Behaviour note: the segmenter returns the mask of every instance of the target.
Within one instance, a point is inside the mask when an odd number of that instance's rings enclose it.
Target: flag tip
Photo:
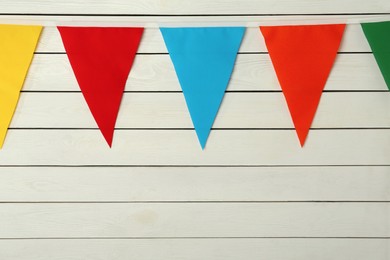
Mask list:
[[[200,134],[197,132],[199,144],[200,144],[202,150],[204,150],[208,139],[208,134],[205,136],[198,135]]]
[[[105,137],[107,136],[103,135],[104,138],[110,148],[112,148],[112,145],[113,135]]]
[[[307,136],[298,136],[301,148],[303,148],[305,143],[306,137]]]

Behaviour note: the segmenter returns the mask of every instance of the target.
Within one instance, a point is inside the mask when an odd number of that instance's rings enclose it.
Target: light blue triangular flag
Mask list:
[[[190,27],[185,28],[160,28],[166,45],[177,74],[200,144],[204,148],[212,126],[221,103],[231,75],[239,48],[245,31],[244,27]]]

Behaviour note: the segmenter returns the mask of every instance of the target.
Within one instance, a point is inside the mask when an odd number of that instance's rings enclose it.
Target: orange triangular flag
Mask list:
[[[8,25],[0,25],[0,148],[2,147],[7,131],[16,107],[23,84],[33,57],[33,55],[43,26]]]
[[[260,29],[264,37],[266,45],[290,112],[301,146],[303,146],[316,111],[321,95],[334,62],[338,51],[345,27],[345,24],[336,24],[332,25],[316,25],[294,26],[261,26]]]

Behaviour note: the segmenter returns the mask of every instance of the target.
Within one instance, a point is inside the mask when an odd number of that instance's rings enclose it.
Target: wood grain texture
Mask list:
[[[314,240],[306,239],[199,239],[184,240],[180,239],[166,240],[126,240],[122,239],[116,240],[101,239],[97,240],[67,240],[0,240],[0,257],[9,260],[93,260],[121,260],[130,258],[135,259],[172,259],[176,260],[183,259],[194,260],[198,259],[211,260],[234,260],[244,258],[248,260],[266,259],[275,260],[315,259],[320,260],[345,260],[349,259],[360,260],[372,259],[379,260],[388,260],[388,249],[390,245],[390,240],[366,239],[318,239]]]
[[[269,130],[265,131],[257,130],[215,130],[211,132],[206,149],[202,152],[194,130],[116,130],[112,149],[108,148],[99,130],[10,130],[3,148],[0,152],[0,164],[5,165],[385,165],[389,164],[388,155],[390,151],[390,130],[312,130],[309,134],[304,150],[300,147],[294,130]]]
[[[0,238],[56,238],[99,237],[103,238],[114,237],[278,237],[384,237],[390,236],[390,230],[383,228],[390,225],[389,211],[390,203],[353,203],[347,204],[321,203],[290,203],[286,204],[272,203],[157,203],[139,204],[117,203],[113,204],[101,203],[96,204],[84,203],[76,204],[51,203],[47,204],[0,204],[0,221],[2,225],[0,232]]]
[[[11,125],[12,128],[98,128],[81,93],[23,93]],[[390,127],[390,95],[386,93],[377,93],[324,93],[311,128],[349,128]],[[213,126],[215,128],[294,128],[284,97],[282,93],[226,93],[218,115]],[[116,128],[194,128],[182,93],[124,93]]]
[[[215,201],[219,202],[230,201],[348,201],[390,201],[390,183],[389,179],[390,167],[342,167],[238,167],[233,168],[225,167],[162,167],[151,168],[147,167],[41,167],[12,167],[0,168],[0,202],[62,202],[118,202],[179,201],[183,202],[198,201]]]
[[[339,54],[337,58],[324,90],[388,90],[378,67],[372,54]],[[23,87],[23,91],[80,91],[66,54],[48,55],[41,54],[35,56],[25,83]],[[171,61],[168,55],[137,55],[135,59],[134,65],[129,75],[125,91],[180,91],[181,89]],[[280,87],[270,59],[268,54],[242,54],[237,57],[234,71],[227,89],[233,91],[243,91],[247,90],[266,91],[280,91]]]

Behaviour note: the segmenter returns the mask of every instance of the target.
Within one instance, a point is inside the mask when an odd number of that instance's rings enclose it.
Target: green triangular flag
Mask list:
[[[361,23],[362,28],[371,48],[375,58],[384,78],[387,85],[390,90],[390,21],[385,22],[369,23]]]

